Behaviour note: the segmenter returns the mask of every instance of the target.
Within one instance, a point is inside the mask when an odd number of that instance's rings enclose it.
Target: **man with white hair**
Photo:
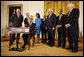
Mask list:
[[[18,27],[16,28],[21,27],[22,27],[23,17],[21,14],[21,11],[18,7],[16,10],[16,14],[13,14],[10,19],[10,23],[11,21],[12,23],[11,27]],[[15,33],[11,34],[11,37],[9,47],[10,48],[14,41],[15,39]],[[19,40],[20,34],[18,32],[17,37],[17,39],[16,44],[17,42],[16,46],[16,50],[19,50],[18,43],[19,45]],[[10,50],[11,50],[12,49],[10,49]]]
[[[78,40],[79,36],[78,32],[79,34],[78,29],[79,31],[78,27],[79,29],[78,23],[79,13],[79,9],[78,8],[74,8],[74,5],[71,3],[67,5],[67,9],[68,11],[66,21],[65,23],[67,24],[65,25],[67,29],[68,36],[69,44],[69,48],[67,48],[72,50],[72,52],[77,52],[78,50]]]
[[[47,25],[48,35],[48,39],[49,41],[48,43],[52,48],[55,44],[55,28],[57,24],[57,22],[56,15],[52,13],[52,9],[50,7],[47,11],[48,14],[47,19]]]

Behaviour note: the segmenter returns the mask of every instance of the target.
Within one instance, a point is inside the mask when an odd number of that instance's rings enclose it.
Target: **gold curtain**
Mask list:
[[[67,4],[72,3],[74,4],[74,8],[79,8],[79,1],[44,1],[44,13],[48,12],[47,11],[47,9],[52,8],[54,15],[55,13],[57,17],[58,15],[57,10],[59,9],[63,9],[63,14],[66,14],[68,12],[66,8]],[[56,35],[56,39],[57,41],[58,37],[57,31],[56,29],[56,33],[55,37]]]
[[[52,8],[53,10],[53,14],[54,12],[57,16],[58,15],[57,10],[59,9],[63,9],[63,14],[66,14],[68,11],[66,9],[67,4],[69,3],[73,3],[75,8],[79,8],[79,1],[44,1],[44,12],[48,11],[47,10],[47,9]]]

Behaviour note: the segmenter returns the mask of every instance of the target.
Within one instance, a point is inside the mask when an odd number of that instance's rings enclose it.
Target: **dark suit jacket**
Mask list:
[[[68,17],[68,13],[67,15],[66,22],[64,23],[72,25],[68,28],[71,28],[71,32],[75,34],[72,35],[76,35],[78,36],[79,34],[79,30],[78,32],[79,28],[78,22],[79,14],[79,9],[75,8],[71,11],[71,12],[69,16]],[[73,37],[74,37],[75,36],[73,36]]]
[[[65,22],[64,24],[66,16],[67,15],[63,15],[63,13],[60,20],[59,21],[59,16],[57,16],[58,21],[58,25],[62,25],[62,27],[60,28],[65,29]]]
[[[33,22],[30,26],[30,31],[35,30],[35,26],[36,26]],[[27,19],[26,17],[24,21],[25,27],[29,27],[29,24]]]
[[[47,29],[45,29],[46,27],[46,23],[47,19],[46,18],[44,22],[42,18],[41,30],[42,30],[42,31]]]
[[[67,24],[68,23],[73,27],[77,25],[78,27],[78,23],[79,13],[79,9],[75,8],[74,7],[70,14],[69,17],[67,13],[67,16],[65,24],[66,23]]]
[[[49,19],[49,16],[47,16],[47,27],[49,31],[52,31],[53,26],[54,27],[54,29],[57,24],[57,22],[56,15],[52,13],[52,14]]]
[[[17,14],[13,14],[10,19],[10,23],[11,21],[12,23],[11,27],[22,27],[23,17],[22,15],[18,16],[20,17],[18,18]]]

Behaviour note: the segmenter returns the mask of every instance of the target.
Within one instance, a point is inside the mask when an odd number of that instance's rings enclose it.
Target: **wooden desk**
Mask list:
[[[30,50],[30,34],[33,32],[30,32],[30,28],[30,27],[26,28],[10,28],[8,29],[8,33],[16,33],[14,34],[21,33],[28,34],[28,43],[29,41],[28,46],[28,50]],[[34,35],[35,36],[33,33],[33,47],[34,45],[35,39]],[[10,43],[10,39],[9,41],[9,50],[11,46]],[[22,32],[25,30],[29,30],[29,31]],[[11,35],[10,38],[11,40]]]

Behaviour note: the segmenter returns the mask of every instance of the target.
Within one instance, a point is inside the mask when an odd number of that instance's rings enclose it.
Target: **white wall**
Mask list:
[[[80,1],[79,4],[80,14],[79,19],[79,23],[80,33],[81,31],[83,36],[83,1]]]
[[[4,15],[4,11],[3,11],[4,10],[4,2],[1,3],[1,27],[3,27],[3,25],[2,25],[3,21],[6,21],[4,20],[4,16],[3,16]],[[5,22],[4,23],[5,23]]]
[[[29,1],[28,4],[29,2],[28,6],[29,5],[28,9],[30,14],[33,15],[34,15],[34,19],[35,18],[35,14],[38,13],[40,13],[41,17],[41,19],[44,13],[44,1],[31,1],[33,2]]]
[[[5,27],[7,23],[6,21],[7,17],[5,20],[5,15],[4,6],[4,2],[1,2],[1,29]],[[3,35],[5,33],[2,34],[2,29],[1,31],[1,35]]]

